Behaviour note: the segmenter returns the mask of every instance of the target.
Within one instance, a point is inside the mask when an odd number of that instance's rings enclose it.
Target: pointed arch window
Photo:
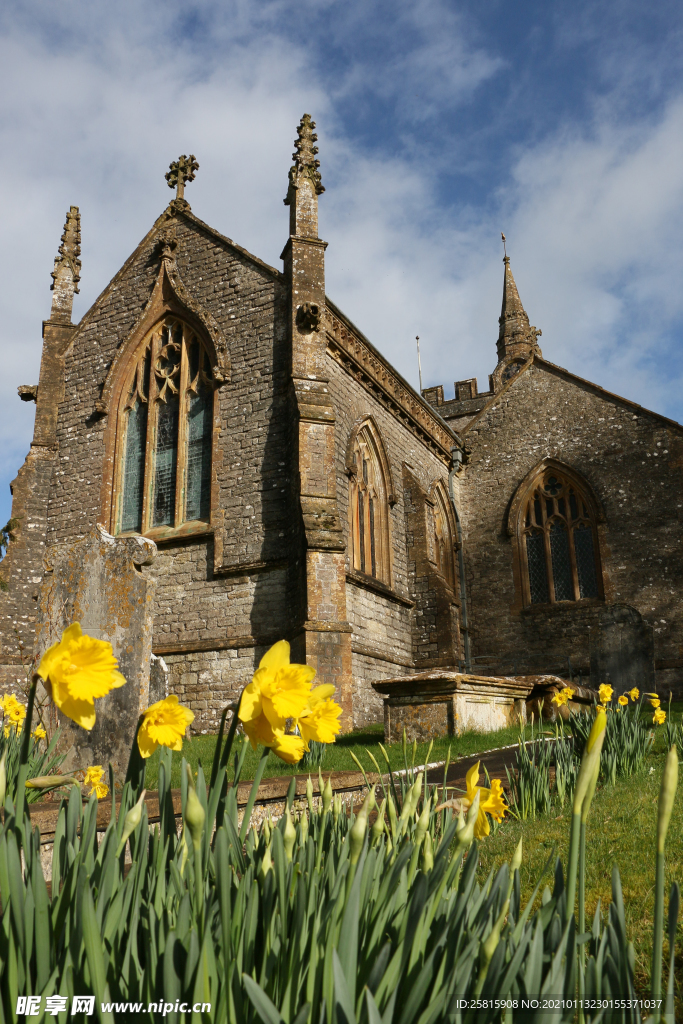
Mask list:
[[[391,586],[388,497],[390,485],[387,479],[386,459],[381,449],[381,441],[371,424],[367,423],[357,431],[352,449],[349,469],[350,473],[349,513],[350,525],[350,561],[353,569],[374,577]]]
[[[454,548],[453,531],[449,509],[449,503],[443,485],[439,483],[433,490],[431,515],[432,521],[432,535],[430,539],[430,559],[453,590],[455,584],[454,561]]]
[[[525,604],[541,604],[574,601],[603,596],[595,512],[587,490],[575,479],[553,467],[544,469],[532,484],[520,509],[520,547]]]
[[[134,368],[119,404],[117,460],[116,533],[164,531],[193,523],[206,523],[210,520],[211,494],[212,428],[215,382],[209,355],[201,339],[189,325],[175,316],[167,316],[150,333],[139,348]]]

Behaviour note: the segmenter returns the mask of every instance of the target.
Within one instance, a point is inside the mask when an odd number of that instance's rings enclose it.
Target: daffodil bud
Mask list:
[[[350,851],[349,858],[350,864],[354,865],[358,862],[363,846],[367,829],[368,821],[368,811],[367,809],[368,799],[367,796],[350,831]]]
[[[422,774],[420,771],[415,782],[407,792],[401,814],[401,822],[406,823],[415,812],[422,786]]]
[[[375,788],[371,787],[368,794],[368,811],[370,812],[378,807],[375,793]]]
[[[266,849],[257,873],[257,875],[261,883],[264,882],[268,873],[273,870],[272,860],[270,846],[269,844]]]
[[[522,864],[523,846],[523,840],[520,838],[511,862],[511,872],[513,876],[516,869],[519,870]]]
[[[586,746],[582,759],[575,790],[573,805],[573,815],[581,815],[585,798],[593,783],[594,772],[599,771],[600,757],[605,735],[606,723],[606,713],[604,709],[597,712]]]
[[[330,778],[329,777],[322,791],[322,799],[323,815],[326,815],[329,811],[333,798],[333,790],[332,790]]]
[[[301,841],[302,847],[306,845],[308,835],[309,827],[309,822],[308,815],[305,810],[302,813],[299,824],[300,824],[301,834]]]
[[[388,812],[392,835],[395,836],[398,822],[396,808],[391,794],[388,799]]]
[[[183,878],[185,868],[189,854],[189,850],[187,840],[187,830],[184,823],[181,837],[182,849],[182,853],[180,869],[180,874]]]
[[[6,766],[7,748],[5,750],[0,761],[0,808],[4,807],[6,795],[6,785],[7,783]]]
[[[266,846],[270,844],[272,833],[271,826],[268,817],[263,821],[262,828],[262,835],[264,839]]]
[[[296,842],[296,830],[293,823],[289,808],[285,809],[285,826],[283,832],[283,840],[285,852],[288,861],[291,862],[292,860],[293,849]]]
[[[371,834],[373,845],[380,840],[385,828],[385,821],[384,817],[385,813],[386,800],[383,801],[371,830]]]
[[[677,786],[678,776],[678,763],[677,748],[674,743],[667,756],[662,779],[658,805],[657,842],[657,853],[663,853]]]
[[[424,837],[424,842],[422,848],[422,869],[425,874],[432,870],[434,865],[433,848],[431,834],[427,831]]]
[[[188,788],[185,812],[185,820],[190,833],[195,850],[200,848],[204,829],[205,817],[205,811],[198,797],[194,788]]]
[[[335,794],[333,799],[332,810],[334,823],[336,823],[342,811],[342,807],[343,807],[341,795]]]
[[[310,775],[309,776],[306,785],[306,797],[309,809],[309,813],[312,817],[314,812],[313,797],[313,792],[312,781]]]
[[[459,848],[469,848],[474,840],[474,830],[479,811],[480,795],[480,791],[478,788],[467,814],[467,819],[460,825],[456,831],[456,840]],[[460,812],[460,817],[462,821],[462,812]]]
[[[37,777],[27,780],[25,784],[27,788],[44,789],[55,788],[59,786],[76,785],[80,785],[79,780],[72,776],[44,776]]]
[[[430,818],[431,800],[424,801],[424,806],[421,814],[418,820],[415,833],[415,844],[421,844],[428,832]]]
[[[143,790],[139,800],[127,814],[124,820],[124,825],[120,842],[116,854],[117,858],[124,848],[130,836],[140,824],[142,816],[142,806],[147,790]]]

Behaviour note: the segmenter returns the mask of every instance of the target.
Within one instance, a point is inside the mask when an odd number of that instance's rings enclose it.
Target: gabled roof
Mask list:
[[[590,390],[597,395],[607,400],[619,403],[639,413],[655,418],[668,426],[683,431],[683,425],[661,414],[646,408],[637,403],[609,391],[535,354],[524,365],[520,371],[516,374],[497,392],[490,399],[480,411],[467,425],[462,431],[463,436],[491,409],[502,396],[508,392],[528,369],[533,365],[562,377],[567,380]]]
[[[278,280],[283,279],[282,272],[274,268],[251,253],[247,250],[194,215],[189,208],[179,209],[170,204],[157,219],[151,228],[139,243],[118,271],[94,301],[76,326],[79,329],[87,324],[102,301],[116,286],[123,277],[142,249],[146,246],[168,219],[170,215],[184,218],[206,233],[225,245],[229,246]]]

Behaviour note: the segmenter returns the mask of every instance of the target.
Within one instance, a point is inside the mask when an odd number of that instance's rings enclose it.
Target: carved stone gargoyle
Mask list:
[[[305,302],[298,307],[296,317],[297,328],[303,333],[307,333],[317,331],[320,324],[321,318],[319,306],[315,303]]]

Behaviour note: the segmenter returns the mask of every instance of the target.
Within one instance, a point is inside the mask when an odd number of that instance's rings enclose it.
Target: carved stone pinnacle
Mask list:
[[[310,179],[318,195],[325,191],[319,170],[320,162],[317,158],[318,148],[315,144],[318,137],[314,132],[315,123],[308,114],[304,114],[297,129],[298,136],[294,143],[295,150],[292,156],[294,162],[289,172],[289,186],[288,195],[285,200],[285,204],[289,205],[291,201],[291,190],[296,189],[299,181],[303,176]]]

